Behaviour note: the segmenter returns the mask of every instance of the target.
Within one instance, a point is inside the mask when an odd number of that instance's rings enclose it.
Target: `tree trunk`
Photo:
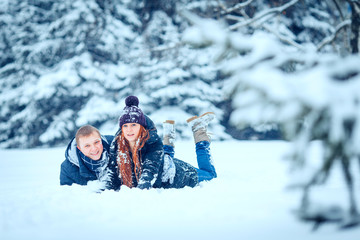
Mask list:
[[[358,2],[348,1],[349,5],[350,3],[352,13],[351,20],[352,21],[351,26],[351,35],[350,40],[351,52],[354,54],[359,53],[359,38],[360,18],[360,3]]]

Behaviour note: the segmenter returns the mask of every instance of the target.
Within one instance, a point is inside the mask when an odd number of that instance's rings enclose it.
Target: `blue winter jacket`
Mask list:
[[[141,158],[142,170],[138,183],[133,175],[133,179],[138,188],[144,189],[155,188],[181,188],[186,186],[195,187],[198,183],[198,178],[196,169],[192,166],[180,160],[167,157],[165,159],[167,163],[164,170],[164,152],[162,140],[157,134],[157,130],[151,119],[146,116],[146,122],[150,137],[141,150]],[[110,158],[109,168],[113,174],[108,185],[110,189],[119,190],[121,185],[121,182],[119,178],[119,171],[117,163],[118,146],[116,142],[117,136],[121,135],[121,129],[119,129],[116,134],[113,141],[110,146],[110,150],[109,154]]]
[[[88,168],[80,156],[81,152],[77,147],[76,140],[74,137],[70,142],[65,152],[65,160],[61,163],[60,180],[60,185],[73,185],[71,184],[87,185],[88,181],[99,180],[97,174],[93,171]],[[104,151],[109,152],[110,143],[112,142],[114,136],[107,135],[101,136],[103,147],[104,147]]]

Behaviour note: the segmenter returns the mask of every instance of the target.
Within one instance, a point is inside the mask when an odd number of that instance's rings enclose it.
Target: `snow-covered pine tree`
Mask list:
[[[290,20],[282,15],[292,6],[301,8],[302,2],[294,0],[283,2],[276,7],[264,8],[250,16],[241,11],[239,12],[245,16],[240,18],[230,17],[232,21],[238,19],[237,23],[232,22],[227,28],[217,21],[201,19],[189,13],[185,14],[194,25],[186,31],[184,39],[193,46],[212,45],[224,50],[217,60],[221,65],[224,72],[229,76],[224,85],[224,91],[231,100],[233,108],[230,118],[231,123],[240,128],[248,124],[274,123],[279,124],[286,138],[293,142],[293,153],[290,158],[295,167],[304,169],[309,166],[307,152],[312,141],[317,140],[321,142],[324,154],[318,167],[309,172],[296,184],[304,191],[298,214],[301,219],[315,221],[315,227],[326,221],[337,222],[343,228],[359,225],[360,221],[355,192],[353,180],[359,178],[359,171],[353,171],[353,165],[359,163],[360,123],[360,106],[359,101],[360,83],[359,56],[350,54],[344,47],[343,39],[336,38],[336,32],[348,25],[349,15],[327,13],[328,9],[318,2],[316,14],[296,14],[305,18],[322,18],[307,22],[313,24],[313,30],[320,30],[318,34],[313,33],[312,36],[323,36],[326,44],[336,44],[335,48],[325,47],[326,51],[319,51],[320,38],[306,38],[300,34],[307,26],[302,31],[292,32]],[[348,190],[348,210],[339,204],[336,208],[316,208],[316,201],[310,193],[315,185],[324,184],[331,174],[332,169],[341,167]],[[279,16],[282,20],[277,23],[277,28],[268,28],[277,22],[273,19]],[[258,8],[254,1],[248,1],[243,5],[254,3],[253,9]],[[239,29],[245,27],[252,28],[246,31]],[[344,9],[349,5],[343,5],[338,9]],[[239,4],[237,11],[244,6]],[[341,28],[333,27],[345,24]],[[225,12],[231,8],[224,7]],[[351,41],[349,36],[347,42]],[[326,19],[326,24],[322,23]]]
[[[177,118],[178,137],[187,137],[191,134],[185,128],[185,119],[189,116],[207,111],[215,111],[220,122],[224,112],[220,109],[223,99],[219,90],[223,81],[218,75],[218,70],[211,65],[211,52],[205,53],[180,44],[180,35],[187,23],[175,8],[184,9],[189,4],[192,9],[205,14],[215,2],[200,1],[195,4],[190,1],[160,1],[156,2],[143,0],[131,1],[93,1],[46,1],[42,0],[22,1],[3,1],[0,16],[2,22],[0,47],[3,53],[0,59],[1,108],[0,117],[0,146],[5,148],[20,147],[51,146],[68,142],[79,126],[87,123],[92,124],[109,134],[115,132],[119,114],[123,106],[123,99],[130,94],[139,95],[143,109],[150,114],[161,129],[161,122],[167,118]],[[212,129],[218,139],[228,138],[223,126],[215,124],[216,129]],[[157,115],[163,113],[169,111],[168,115]]]
[[[164,11],[156,11],[152,13],[143,33],[143,37],[148,47],[147,51],[147,55],[142,56],[141,61],[137,61],[138,81],[142,82],[138,86],[138,94],[142,99],[146,99],[144,109],[158,125],[159,129],[162,129],[161,123],[167,119],[172,119],[176,121],[176,128],[179,137],[191,137],[191,132],[186,125],[186,121],[189,117],[209,111],[217,112],[218,120],[221,120],[223,111],[216,105],[223,101],[222,94],[220,90],[221,79],[217,80],[218,69],[214,68],[210,61],[212,52],[205,52],[191,49],[187,46],[181,45],[181,31],[184,27],[183,20],[178,15],[172,16],[168,16]],[[214,139],[222,139],[230,137],[225,132],[223,127],[219,124],[214,124],[209,127],[211,131],[216,132]]]
[[[129,92],[128,87],[131,67],[127,67],[130,46],[135,48],[137,35],[133,32],[141,25],[136,14],[125,5],[112,5],[107,8],[96,1],[41,1],[8,1],[4,6],[0,15],[1,21],[4,26],[1,30],[2,41],[1,50],[7,54],[2,56],[0,74],[1,84],[0,141],[1,147],[31,147],[56,144],[73,137],[78,126],[89,122],[97,126],[110,119],[115,121],[121,109],[118,105],[118,96]]]

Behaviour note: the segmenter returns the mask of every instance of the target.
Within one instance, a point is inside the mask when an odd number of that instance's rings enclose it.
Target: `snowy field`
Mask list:
[[[252,142],[242,141],[212,142],[212,151],[218,174],[218,178],[194,188],[164,190],[160,189],[143,190],[123,188],[120,192],[105,191],[100,194],[92,192],[91,186],[59,187],[60,165],[64,158],[65,146],[51,149],[11,150],[0,150],[1,157],[0,164],[0,240],[19,239],[68,239],[199,239],[210,239],[277,240],[281,239],[302,240],[320,239],[353,240],[360,239],[360,227],[344,231],[338,231],[337,225],[327,224],[312,232],[312,224],[298,221],[291,212],[299,205],[300,191],[289,191],[285,188],[290,182],[289,163],[281,159],[287,151],[290,144],[279,141],[256,141]],[[327,186],[319,189],[319,200],[329,200],[345,197],[341,176],[334,173],[334,177]],[[196,165],[193,141],[176,142],[176,157]]]

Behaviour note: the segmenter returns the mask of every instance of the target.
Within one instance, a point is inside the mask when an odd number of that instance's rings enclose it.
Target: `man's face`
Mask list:
[[[93,133],[87,136],[83,136],[79,138],[78,149],[86,156],[92,159],[93,160],[99,160],[101,156],[103,151],[103,147],[102,143],[101,138],[98,133],[94,132]]]

